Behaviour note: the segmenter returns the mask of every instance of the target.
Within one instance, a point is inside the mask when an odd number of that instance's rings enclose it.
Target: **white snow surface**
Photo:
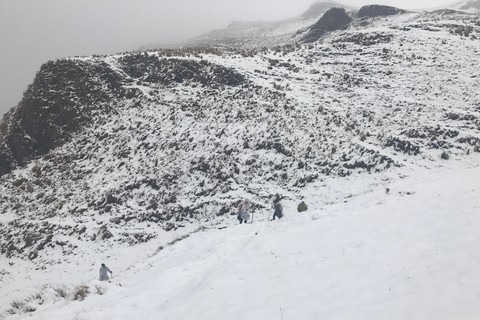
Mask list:
[[[269,319],[477,319],[480,312],[480,251],[476,249],[480,239],[480,197],[480,168],[475,167],[424,171],[413,177],[401,179],[388,185],[369,192],[323,208],[300,213],[289,210],[283,220],[269,221],[265,217],[248,225],[235,225],[224,229],[208,228],[192,233],[189,237],[168,246],[146,259],[137,260],[130,255],[131,267],[123,269],[113,261],[105,261],[115,273],[110,282],[97,282],[97,265],[80,277],[66,277],[67,284],[87,285],[91,293],[82,301],[60,298],[49,285],[40,290],[41,299],[29,302],[36,312],[11,315],[8,319]],[[73,270],[64,270],[69,275]]]

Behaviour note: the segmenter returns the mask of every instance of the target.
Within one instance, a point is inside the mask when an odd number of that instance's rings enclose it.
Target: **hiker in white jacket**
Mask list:
[[[250,219],[250,214],[251,206],[249,200],[250,199],[246,199],[238,205],[238,214],[237,218],[239,221],[241,225],[242,222],[247,223]]]
[[[113,276],[113,273],[106,265],[102,263],[101,267],[99,271],[99,280],[101,281],[105,281],[109,279],[108,274],[109,271]]]

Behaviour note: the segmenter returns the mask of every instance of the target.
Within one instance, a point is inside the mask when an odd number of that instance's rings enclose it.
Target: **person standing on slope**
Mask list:
[[[109,280],[108,273],[109,271],[112,276],[113,274],[113,273],[106,265],[102,263],[101,267],[99,271],[99,279],[100,281],[104,281]]]
[[[249,221],[250,217],[251,206],[249,200],[250,199],[246,199],[238,205],[238,214],[237,218],[239,221],[241,225],[243,221],[245,223],[247,223]]]
[[[273,202],[272,208],[274,209],[273,219],[274,221],[277,216],[279,220],[280,219],[283,217],[283,208],[280,203],[280,197],[277,193]]]

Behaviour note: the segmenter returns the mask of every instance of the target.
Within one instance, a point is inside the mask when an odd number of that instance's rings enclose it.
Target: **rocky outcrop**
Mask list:
[[[309,43],[310,42],[314,42],[321,38],[325,33],[338,30],[345,30],[348,26],[352,20],[344,8],[335,7],[329,10],[320,18],[318,22],[313,25],[309,30],[303,39],[303,42]]]
[[[33,83],[27,90],[17,108],[6,114],[0,125],[0,176],[10,172],[13,168],[24,165],[30,160],[45,154],[69,140],[72,134],[91,122],[93,117],[107,116],[114,111],[112,105],[120,105],[122,100],[134,98],[140,91],[131,85],[136,81],[160,84],[166,86],[182,83],[194,83],[202,85],[238,85],[244,81],[244,77],[226,68],[219,67],[206,62],[199,62],[174,59],[158,59],[147,54],[139,53],[120,58],[117,66],[113,67],[101,59],[85,62],[80,59],[66,59],[49,62],[42,66]]]
[[[103,104],[111,100],[111,93],[117,91],[121,85],[119,76],[104,64],[98,64],[94,65],[65,59],[66,60],[51,61],[42,66],[33,83],[29,86],[17,108],[5,115],[0,125],[1,131],[0,142],[0,175],[7,173],[17,166],[22,166],[35,157],[47,153],[54,148],[61,145],[69,139],[71,133],[76,131],[89,121],[95,109],[101,109]],[[110,88],[105,91],[101,88]],[[92,77],[92,73],[98,76]]]
[[[404,13],[407,11],[394,7],[382,5],[367,5],[362,7],[361,7],[357,14],[357,18],[370,18],[384,16],[395,15]]]

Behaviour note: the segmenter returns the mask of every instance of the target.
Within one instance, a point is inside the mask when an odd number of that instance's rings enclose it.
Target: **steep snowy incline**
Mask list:
[[[210,319],[439,319],[476,319],[480,311],[480,254],[476,247],[479,240],[480,217],[477,212],[480,207],[480,166],[475,168],[437,171],[426,170],[419,176],[399,181],[361,196],[351,198],[347,202],[325,207],[321,210],[294,214],[290,212],[285,220],[240,225],[226,229],[207,229],[194,233],[190,237],[164,248],[155,255],[116,275],[110,284],[89,280],[82,285],[91,288],[84,301],[73,301],[59,297],[52,288],[48,288],[36,295],[42,298],[28,302],[34,313],[12,315],[7,319]]]

